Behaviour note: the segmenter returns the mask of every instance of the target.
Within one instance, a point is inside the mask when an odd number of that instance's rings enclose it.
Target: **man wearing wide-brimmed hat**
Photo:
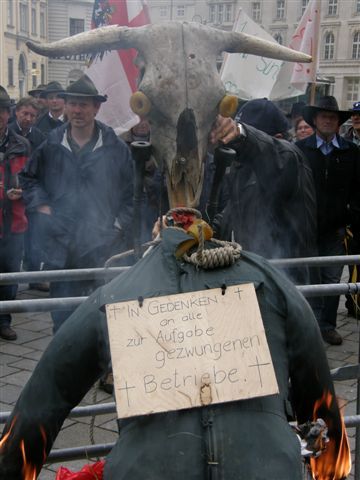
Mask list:
[[[340,111],[336,99],[332,96],[324,96],[319,99],[317,105],[304,107],[303,116],[306,122],[314,128],[314,134],[298,142],[297,146],[302,150],[310,163],[313,173],[316,190],[318,211],[318,255],[339,255],[344,254],[344,243],[345,229],[347,225],[358,221],[360,186],[360,159],[359,152],[355,145],[342,138],[339,134],[339,128],[351,115],[351,111]],[[321,302],[314,304],[314,312],[317,317],[324,341],[333,345],[338,345],[342,343],[342,339],[336,330],[336,319],[339,300],[338,296],[323,297]],[[319,276],[314,283],[339,283],[342,271],[342,266],[329,266],[321,268],[318,272]]]
[[[60,94],[64,92],[64,90],[60,83],[56,81],[51,81],[40,93],[40,98],[46,100],[48,111],[43,114],[38,120],[35,126],[42,131],[46,136],[52,130],[60,126],[64,123],[64,100]]]
[[[47,139],[33,154],[25,170],[20,178],[28,211],[38,211],[42,220],[44,254],[46,268],[51,269],[99,267],[104,265],[107,258],[125,248],[125,242],[130,236],[132,217],[131,207],[132,201],[132,159],[127,145],[117,137],[113,129],[94,119],[102,104],[108,99],[99,93],[90,78],[84,74],[80,79],[67,87],[66,91],[60,94],[65,100],[68,123],[50,132]],[[86,295],[95,286],[93,282],[55,282],[50,287],[50,293],[54,297]],[[55,332],[59,328],[71,312],[54,312],[52,314]]]
[[[20,270],[23,251],[23,235],[27,228],[27,220],[20,186],[18,180],[18,174],[25,164],[29,154],[30,147],[27,141],[8,127],[11,104],[10,97],[4,88],[0,85],[0,273],[15,272]],[[17,334],[11,327],[11,314],[0,314],[0,338],[7,340],[16,340]],[[15,300],[18,285],[1,285],[0,290],[0,300]]]
[[[41,93],[45,90],[46,86],[46,84],[39,84],[36,88],[28,91],[28,95],[36,99],[38,104],[38,113],[37,118],[39,118],[43,115],[48,111],[48,107],[46,98],[41,98]]]
[[[352,109],[350,109],[351,117],[351,127],[349,128],[344,136],[347,140],[351,141],[357,145],[359,148],[360,146],[360,101],[356,101],[353,105]]]

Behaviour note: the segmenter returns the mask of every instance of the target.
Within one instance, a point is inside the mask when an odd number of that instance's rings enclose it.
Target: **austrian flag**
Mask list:
[[[132,94],[136,89],[136,84],[138,73],[138,69],[133,63],[137,53],[134,49],[107,52],[93,61],[86,73],[92,79],[100,93],[108,95],[108,101],[103,104],[97,116],[99,120],[112,127],[117,134],[123,133],[139,122],[139,118],[130,110],[129,101]],[[93,10],[92,27],[96,28],[108,25],[115,25],[135,27],[150,23],[146,2],[141,0],[95,0]]]

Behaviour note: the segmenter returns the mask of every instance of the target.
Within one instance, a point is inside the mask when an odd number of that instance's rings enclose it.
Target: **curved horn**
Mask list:
[[[308,63],[312,61],[312,57],[308,55],[260,38],[242,33],[238,32],[224,32],[224,43],[222,46],[221,51],[225,51],[229,53],[244,53],[262,56],[264,57],[302,63]]]
[[[138,48],[139,40],[151,25],[147,25],[140,27],[128,27],[111,25],[80,33],[76,35],[48,44],[38,44],[28,41],[26,43],[30,50],[41,55],[52,57],[60,57],[84,53],[100,53],[104,51],[133,48]]]

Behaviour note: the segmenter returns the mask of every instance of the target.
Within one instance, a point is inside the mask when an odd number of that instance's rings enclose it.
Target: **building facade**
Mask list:
[[[47,12],[47,0],[1,0],[0,5],[0,83],[8,92],[11,98],[15,100],[26,95],[28,91],[34,88],[40,83],[46,82],[47,76],[47,59],[32,52],[27,48],[26,43],[29,40],[36,42],[43,42],[47,40],[48,25]]]
[[[49,31],[48,38],[49,42],[57,41],[66,37],[74,35],[90,29],[94,0],[48,0],[48,19]],[[70,57],[62,59],[48,59],[48,81],[59,81],[64,88],[78,79],[87,68],[85,55],[77,55],[74,57]]]
[[[8,91],[11,97],[16,100],[41,83],[57,80],[65,87],[77,79],[87,67],[85,57],[79,55],[74,58],[60,59],[48,59],[31,52],[26,46],[26,40],[38,42],[55,41],[91,28],[91,19],[94,0],[0,0],[0,82]],[[157,23],[170,20],[194,21],[224,29],[231,30],[238,11],[241,7],[248,16],[260,25],[281,44],[287,46],[309,1],[310,0],[147,0],[152,23]],[[321,0],[321,25],[319,37],[319,57],[318,78],[326,80],[329,86],[328,91],[336,96],[342,109],[349,108],[353,102],[360,99],[360,0]]]
[[[340,108],[348,109],[354,101],[360,100],[360,0],[321,0],[321,23],[319,35],[319,54],[318,78],[327,82],[329,86],[328,91],[338,99]],[[259,0],[255,1],[247,0],[198,0],[194,1],[178,0],[148,0],[152,22],[156,23],[168,20],[178,20],[195,21],[227,30],[231,29],[237,13],[241,7],[247,15],[260,25],[282,45],[288,45],[309,0]]]

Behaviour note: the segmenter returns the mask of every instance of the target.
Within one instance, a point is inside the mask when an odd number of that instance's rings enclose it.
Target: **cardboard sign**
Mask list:
[[[136,300],[106,305],[118,418],[189,408],[262,396],[278,393],[277,383],[253,283],[227,287],[223,295],[221,288],[145,299],[141,307]]]

